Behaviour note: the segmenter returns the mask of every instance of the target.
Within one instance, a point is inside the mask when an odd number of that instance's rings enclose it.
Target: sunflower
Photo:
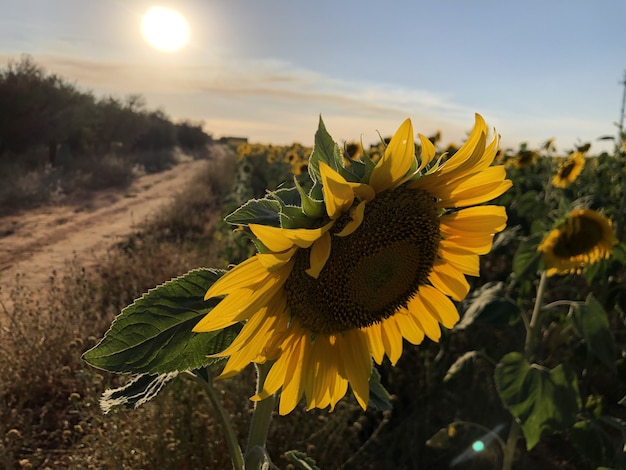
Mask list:
[[[524,149],[519,152],[513,161],[513,166],[519,169],[531,166],[534,164],[537,158],[537,154],[535,151],[531,150]]]
[[[609,219],[597,212],[589,209],[580,209],[571,212],[565,221],[551,231],[544,239],[538,247],[538,251],[542,252],[547,269],[547,276],[558,274],[580,273],[583,268],[601,259],[608,258],[611,253],[613,245],[618,243]]]
[[[563,162],[559,166],[555,175],[552,180],[553,186],[560,188],[564,188],[576,180],[576,179],[582,171],[585,165],[585,159],[582,153],[577,151],[573,153]]]
[[[315,147],[308,166],[314,188],[322,186],[319,201],[302,194],[303,213],[311,219],[307,229],[254,223],[247,224],[260,252],[230,270],[207,291],[206,298],[225,296],[218,305],[195,326],[195,332],[215,331],[241,321],[246,323],[234,342],[218,355],[229,358],[220,377],[234,376],[251,362],[273,361],[262,390],[251,399],[259,401],[281,391],[279,414],[288,414],[305,395],[308,409],[333,407],[346,393],[349,386],[363,410],[368,404],[372,359],[379,365],[386,354],[393,365],[401,356],[404,339],[418,345],[426,337],[437,342],[441,335],[440,325],[451,329],[460,318],[453,302],[463,299],[470,289],[465,275],[479,276],[479,255],[490,251],[494,234],[504,229],[507,216],[503,207],[481,204],[503,194],[511,185],[502,166],[491,166],[500,142],[496,134],[487,146],[488,130],[482,117],[477,114],[475,125],[467,141],[451,159],[437,158],[434,145],[420,133],[421,158],[416,159],[413,126],[408,119],[399,127],[376,164],[370,159],[344,167],[340,149],[336,147],[337,160],[315,158]]]

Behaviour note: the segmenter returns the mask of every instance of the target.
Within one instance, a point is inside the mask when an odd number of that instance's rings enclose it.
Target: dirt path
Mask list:
[[[103,191],[86,201],[76,204],[47,207],[0,219],[0,299],[7,305],[9,291],[15,285],[17,273],[33,292],[44,286],[53,271],[62,274],[67,261],[75,257],[84,266],[89,266],[113,244],[132,232],[135,227],[167,204],[202,167],[208,164],[207,160],[184,160],[168,171],[139,177],[126,191]]]

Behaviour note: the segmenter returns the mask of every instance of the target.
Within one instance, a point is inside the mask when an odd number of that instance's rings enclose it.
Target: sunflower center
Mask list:
[[[440,241],[439,220],[434,199],[424,191],[400,187],[392,191],[384,191],[366,205],[363,222],[356,231],[347,237],[335,236],[351,217],[346,213],[338,220],[333,228],[330,256],[317,280],[304,273],[309,266],[309,250],[298,250],[295,256],[295,265],[284,287],[293,317],[299,319],[303,326],[317,333],[334,334],[351,329],[369,326],[391,316],[400,308],[406,306],[409,299],[415,295],[421,285],[425,284],[434,264]]]
[[[576,165],[576,163],[574,162],[568,162],[561,168],[559,176],[564,179],[569,177],[570,173],[572,172]]]
[[[603,238],[603,230],[601,225],[595,220],[584,217],[577,217],[568,221],[567,226],[562,232],[553,250],[555,255],[561,258],[568,258],[587,253],[593,249]]]

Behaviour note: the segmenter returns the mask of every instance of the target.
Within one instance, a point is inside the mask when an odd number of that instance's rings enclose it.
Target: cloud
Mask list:
[[[359,139],[362,134],[365,142],[377,142],[377,130],[384,136],[390,135],[406,117],[412,117],[415,131],[428,135],[441,130],[444,142],[462,143],[473,124],[474,111],[479,111],[503,137],[502,145],[515,148],[524,141],[535,147],[555,135],[560,149],[569,149],[583,136],[598,136],[607,134],[606,125],[580,117],[566,116],[548,116],[540,110],[522,113],[499,109],[492,102],[478,110],[458,104],[454,95],[371,82],[339,80],[277,60],[244,60],[223,59],[200,65],[186,63],[146,61],[140,63],[107,61],[66,55],[43,55],[34,57],[37,63],[97,95],[110,94],[121,97],[133,93],[145,95],[149,109],[162,108],[173,118],[201,120],[205,122],[207,130],[215,135],[243,135],[256,142],[283,144],[298,141],[306,145],[312,144],[319,114],[323,116],[329,131],[338,141]],[[609,146],[594,142],[594,149]]]

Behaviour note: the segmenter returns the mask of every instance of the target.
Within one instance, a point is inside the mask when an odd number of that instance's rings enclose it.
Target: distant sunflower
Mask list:
[[[537,156],[537,152],[530,150],[521,150],[513,160],[513,165],[517,168],[523,168],[531,166],[535,163]]]
[[[592,264],[601,259],[609,257],[613,246],[618,242],[613,231],[610,220],[595,211],[587,209],[579,209],[571,212],[563,223],[551,231],[538,247],[538,251],[542,252],[547,269],[548,277],[557,274],[580,273],[584,267]]]
[[[563,162],[559,166],[555,175],[552,180],[553,185],[558,188],[564,188],[576,180],[576,179],[582,171],[585,165],[585,159],[582,153],[578,152],[574,152]]]
[[[218,356],[230,356],[221,377],[233,376],[251,362],[273,361],[262,391],[251,399],[262,400],[281,390],[279,414],[289,414],[304,395],[309,408],[333,408],[350,387],[363,410],[368,404],[372,357],[379,365],[386,354],[394,365],[402,355],[403,339],[418,345],[426,336],[437,342],[441,335],[440,324],[449,329],[460,319],[452,300],[462,300],[470,290],[465,275],[479,276],[479,256],[491,250],[493,235],[506,227],[505,208],[492,205],[476,206],[497,197],[511,187],[503,166],[491,166],[500,142],[497,134],[487,147],[487,128],[483,119],[476,114],[476,123],[466,143],[445,163],[435,157],[435,146],[421,134],[421,159],[416,159],[412,123],[408,119],[399,127],[376,164],[358,178],[347,170],[319,162],[319,172],[323,193],[323,214],[317,216],[316,228],[288,228],[250,223],[249,227],[261,251],[229,271],[208,290],[206,298],[226,296],[193,330],[197,332],[215,331],[241,321],[247,321],[235,341]]]

